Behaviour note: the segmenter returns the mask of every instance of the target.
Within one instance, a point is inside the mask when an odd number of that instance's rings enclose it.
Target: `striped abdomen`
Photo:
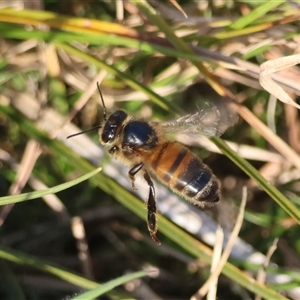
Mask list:
[[[201,202],[217,202],[219,199],[219,183],[216,177],[206,165],[202,163],[202,161],[193,155],[189,150],[174,142],[166,142],[153,160],[151,166],[158,178],[172,189],[180,194],[192,202],[201,205]]]

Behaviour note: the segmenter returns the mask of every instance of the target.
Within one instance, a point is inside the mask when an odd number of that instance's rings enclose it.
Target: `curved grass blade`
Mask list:
[[[286,1],[283,0],[279,0],[275,1],[268,1],[260,5],[251,11],[251,12],[232,23],[230,27],[233,29],[241,29],[254,22],[260,17],[266,15],[266,13],[280,5]]]
[[[60,267],[54,264],[52,264],[36,258],[36,257],[21,253],[21,252],[10,249],[7,249],[0,247],[0,258],[19,264],[24,264],[54,275],[68,282],[73,284],[85,288],[90,289],[100,286],[97,282],[92,281]]]
[[[141,272],[137,272],[130,274],[124,275],[120,277],[110,281],[92,290],[86,292],[71,299],[74,300],[92,300],[110,291],[119,286],[135,279],[137,279],[148,275],[150,274],[146,271],[139,271]]]
[[[0,206],[10,204],[31,200],[50,194],[54,194],[61,191],[65,190],[82,182],[90,178],[96,174],[101,171],[101,168],[98,168],[80,177],[73,180],[56,186],[48,189],[31,192],[20,194],[18,195],[1,197],[0,200]]]

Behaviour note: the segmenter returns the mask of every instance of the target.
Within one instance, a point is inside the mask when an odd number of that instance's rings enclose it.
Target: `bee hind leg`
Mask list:
[[[149,232],[152,239],[159,245],[162,243],[156,238],[157,227],[156,212],[157,212],[155,196],[155,190],[154,185],[147,171],[145,171],[144,175],[144,179],[145,179],[149,186],[149,195],[147,205],[148,212],[147,223]]]
[[[129,170],[128,174],[130,179],[132,183],[132,188],[133,190],[137,190],[134,183],[135,179],[135,175],[142,169],[144,165],[143,163],[140,163],[135,165]]]

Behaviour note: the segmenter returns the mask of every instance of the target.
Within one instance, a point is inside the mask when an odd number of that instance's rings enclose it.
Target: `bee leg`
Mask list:
[[[134,184],[135,179],[135,175],[141,170],[144,165],[143,163],[138,163],[140,164],[137,164],[130,169],[128,173],[130,179],[132,183],[132,188],[133,190],[137,190]]]
[[[162,243],[158,240],[156,236],[157,228],[156,212],[157,210],[156,205],[155,194],[155,190],[154,185],[147,171],[145,171],[144,175],[144,179],[145,179],[149,186],[149,196],[147,204],[148,213],[147,222],[149,232],[152,239],[159,245]]]

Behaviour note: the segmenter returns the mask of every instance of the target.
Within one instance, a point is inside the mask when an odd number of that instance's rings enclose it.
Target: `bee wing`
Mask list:
[[[220,136],[226,131],[226,129],[234,125],[238,120],[238,115],[229,104],[225,101],[217,101],[213,102],[209,101],[203,101],[200,108],[199,106],[196,112],[191,114],[186,115],[176,120],[171,121],[167,122],[161,123],[163,130],[167,133],[179,133],[191,135],[197,135],[201,134],[207,137]]]

